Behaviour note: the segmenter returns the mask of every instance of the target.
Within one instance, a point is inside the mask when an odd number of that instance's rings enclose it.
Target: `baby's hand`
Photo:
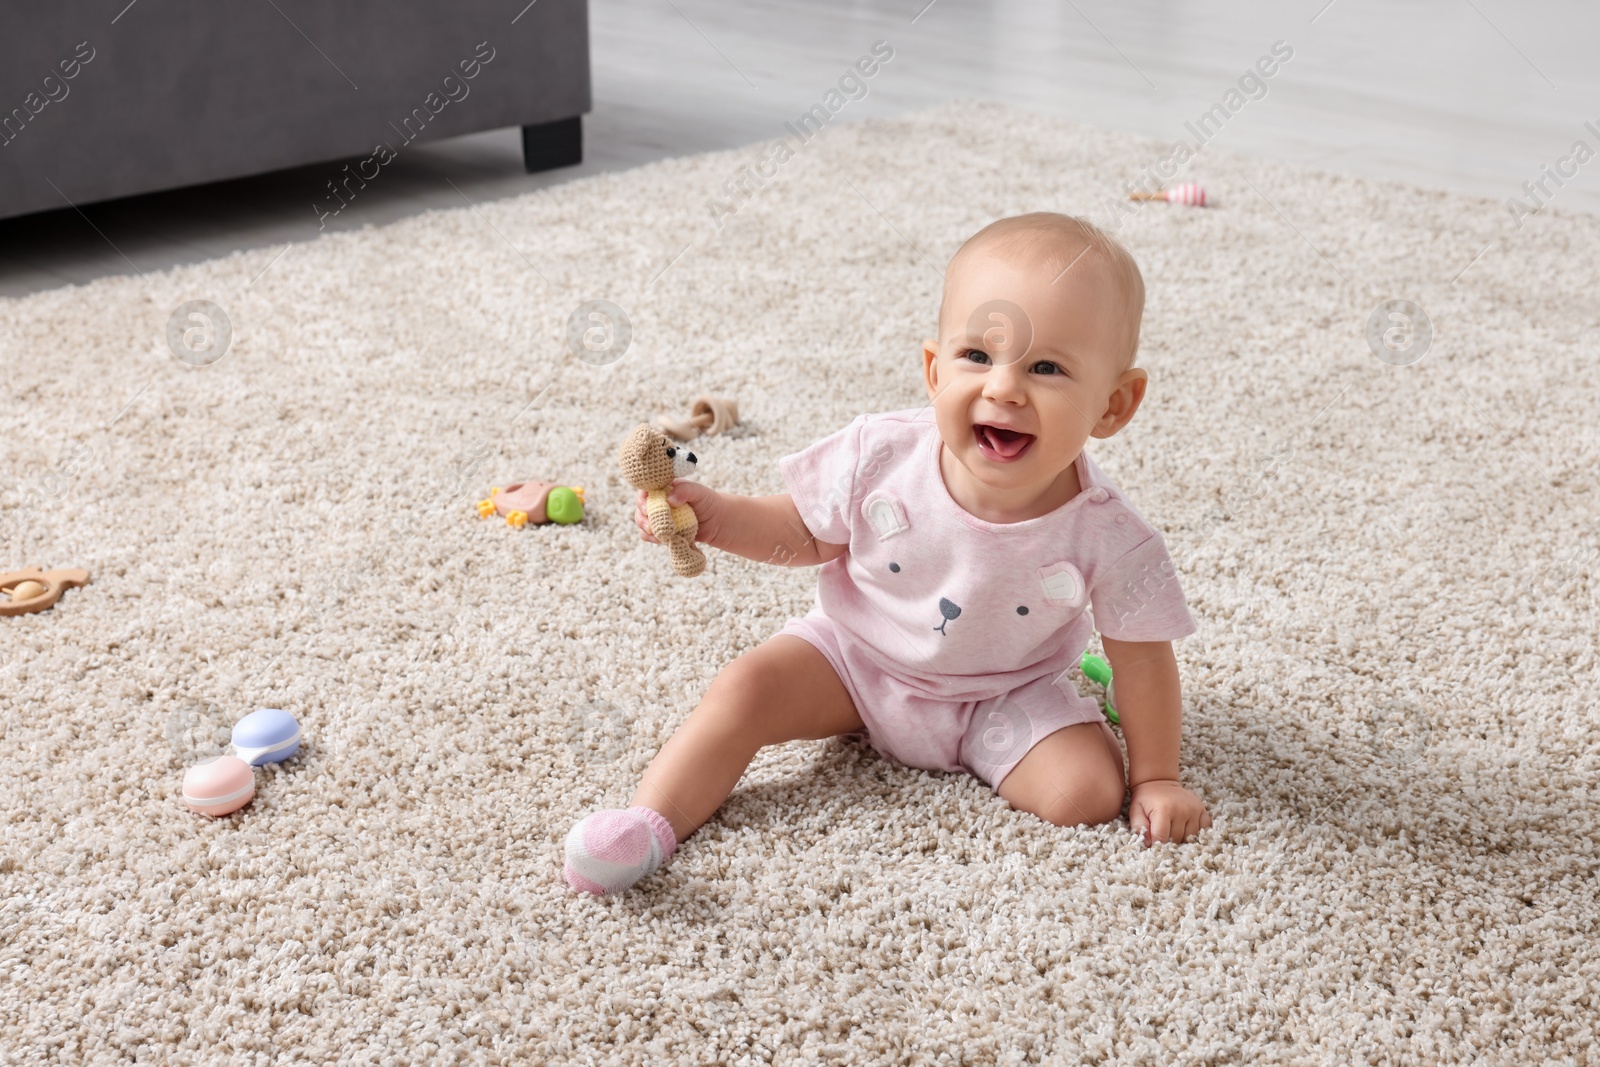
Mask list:
[[[674,506],[687,503],[694,511],[698,525],[695,542],[711,544],[715,542],[719,508],[717,506],[719,493],[697,482],[679,479],[674,481],[669,490],[668,503]],[[647,490],[637,490],[635,522],[641,532],[644,540],[651,543],[660,543],[651,530],[645,507],[648,496]]]
[[[1131,829],[1142,835],[1145,844],[1169,841],[1181,843],[1213,823],[1201,799],[1174,780],[1149,780],[1134,787],[1130,801],[1129,819]]]

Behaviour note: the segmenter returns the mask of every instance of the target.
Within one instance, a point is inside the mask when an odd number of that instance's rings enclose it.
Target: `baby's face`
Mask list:
[[[939,341],[925,342],[925,380],[944,444],[968,475],[962,487],[971,498],[998,513],[1026,510],[1061,492],[1071,468],[1089,436],[1109,436],[1130,418],[1139,396],[1118,398],[1125,411],[1107,412],[1111,397],[1130,376],[1141,379],[1136,392],[1142,396],[1143,370],[1122,371],[1125,322],[1119,320],[1120,294],[1091,251],[1063,274],[1003,255],[978,249],[956,263],[947,280]],[[985,427],[1007,427],[1026,437],[995,441]]]

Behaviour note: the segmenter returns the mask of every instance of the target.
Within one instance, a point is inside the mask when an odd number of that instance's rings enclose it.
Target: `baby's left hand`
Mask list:
[[[1130,801],[1129,818],[1131,829],[1140,834],[1145,844],[1169,841],[1181,843],[1199,831],[1212,825],[1212,820],[1200,799],[1175,780],[1150,780],[1133,787]]]

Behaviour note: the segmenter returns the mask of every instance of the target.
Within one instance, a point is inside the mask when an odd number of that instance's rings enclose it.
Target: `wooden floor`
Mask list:
[[[1281,40],[1294,54],[1210,143],[1216,147],[1347,172],[1477,193],[1505,202],[1584,140],[1600,153],[1600,90],[1600,5],[1573,0],[1516,4],[1506,0],[1295,0],[1237,0],[1208,4],[1129,0],[911,0],[884,2],[765,0],[735,6],[710,0],[590,0],[595,108],[585,119],[585,163],[533,177],[522,172],[518,131],[505,129],[410,149],[331,226],[378,224],[430,209],[466,205],[663,158],[773,139],[788,120],[813,105],[875,40],[889,41],[895,55],[841,118],[900,114],[954,97],[991,99],[1106,127],[1175,140]],[[313,209],[327,166],[318,166],[0,222],[0,297],[312,238],[318,231]],[[1600,213],[1600,158],[1553,193],[1557,207]]]

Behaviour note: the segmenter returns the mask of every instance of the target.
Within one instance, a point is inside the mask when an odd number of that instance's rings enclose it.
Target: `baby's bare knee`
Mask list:
[[[697,711],[715,719],[725,727],[763,745],[773,743],[769,737],[771,721],[770,711],[764,714],[764,706],[769,704],[774,672],[747,654],[729,663],[717,676],[707,690]]]
[[[847,690],[824,656],[803,639],[780,634],[728,664],[706,692],[705,703],[726,727],[764,746],[822,738],[861,729],[864,725]]]
[[[1099,825],[1115,821],[1120,817],[1125,794],[1121,781],[1112,781],[1109,777],[1101,780],[1076,782],[1059,786],[1057,795],[1047,802],[1038,814],[1048,822],[1059,827],[1086,825]]]
[[[770,674],[756,658],[747,653],[728,663],[717,675],[706,692],[705,699],[723,705],[747,707],[761,699]]]

